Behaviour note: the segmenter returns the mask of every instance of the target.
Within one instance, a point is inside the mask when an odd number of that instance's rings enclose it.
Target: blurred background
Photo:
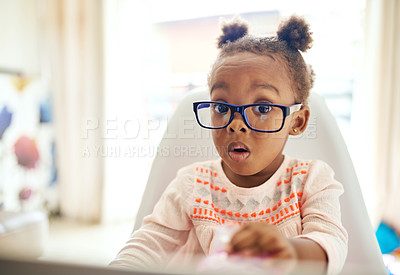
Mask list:
[[[253,34],[274,35],[281,21],[292,14],[303,15],[310,24],[314,40],[314,47],[302,56],[312,65],[317,77],[313,92],[321,94],[326,100],[341,129],[354,163],[371,221],[377,231],[382,224],[391,235],[384,249],[388,253],[397,249],[400,226],[398,195],[400,191],[400,117],[398,109],[400,102],[400,5],[398,1],[342,0],[325,2],[316,0],[294,1],[244,1],[110,0],[0,0],[0,211],[28,212],[44,211],[50,220],[50,241],[42,258],[100,264],[107,264],[129,236],[157,147],[172,113],[183,96],[194,88],[205,87],[210,66],[216,57],[216,42],[221,18],[229,19],[238,14],[248,21]]]

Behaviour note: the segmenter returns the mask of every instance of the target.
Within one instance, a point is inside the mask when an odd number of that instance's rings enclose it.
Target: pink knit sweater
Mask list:
[[[264,222],[275,225],[286,238],[307,238],[315,241],[324,249],[328,257],[328,274],[336,274],[342,269],[347,253],[348,234],[341,224],[339,197],[343,192],[343,186],[334,179],[332,169],[323,161],[304,161],[285,156],[284,162],[271,178],[262,185],[252,188],[242,188],[231,183],[222,169],[221,159],[193,164],[181,169],[176,177],[170,184],[155,207],[153,213],[144,219],[142,227],[134,233],[110,265],[144,269],[148,267],[164,266],[172,262],[189,262],[200,255],[207,255],[216,249],[214,237],[220,225],[229,224],[241,225],[253,222]]]

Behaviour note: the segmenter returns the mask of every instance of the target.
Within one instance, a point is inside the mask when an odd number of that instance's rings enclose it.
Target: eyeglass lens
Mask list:
[[[245,109],[245,112],[247,119],[248,124],[253,128],[258,130],[267,131],[275,131],[281,128],[284,119],[284,115],[282,109],[278,107],[274,106],[262,105],[256,105],[254,106],[250,106]],[[198,118],[200,122],[203,126],[214,128],[218,128],[228,126],[232,113],[231,109],[228,105],[215,103],[202,103],[197,106],[197,112]]]

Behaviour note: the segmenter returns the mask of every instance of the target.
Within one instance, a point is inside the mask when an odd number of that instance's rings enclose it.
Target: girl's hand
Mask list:
[[[281,235],[275,227],[266,223],[251,223],[242,227],[233,235],[229,244],[228,245],[228,252],[231,254],[239,254],[245,256],[269,256],[280,259],[291,260],[297,260],[297,255],[296,250],[290,241]]]

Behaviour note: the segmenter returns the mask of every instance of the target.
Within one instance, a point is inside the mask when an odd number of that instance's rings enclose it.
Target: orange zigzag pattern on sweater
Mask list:
[[[239,217],[249,218],[249,216],[255,218],[258,216],[264,216],[268,214],[273,214],[268,216],[268,218],[265,218],[265,222],[275,224],[279,223],[288,218],[300,213],[301,202],[299,201],[289,204],[282,208],[278,211],[278,205],[281,206],[282,204],[282,200],[275,206],[271,208],[257,212],[249,213],[242,213],[229,211],[215,207],[212,202],[211,205],[212,210],[204,207],[210,206],[210,202],[207,200],[203,200],[200,198],[198,198],[194,201],[200,205],[194,207],[193,212],[191,218],[212,220],[220,224],[225,224],[225,219],[221,218],[216,214],[218,213],[221,215],[240,218]],[[291,194],[288,198],[284,199],[284,202],[288,203],[291,198],[298,197],[302,197],[302,192],[297,192]],[[276,211],[276,213],[272,213]],[[201,202],[203,205],[202,207]]]

